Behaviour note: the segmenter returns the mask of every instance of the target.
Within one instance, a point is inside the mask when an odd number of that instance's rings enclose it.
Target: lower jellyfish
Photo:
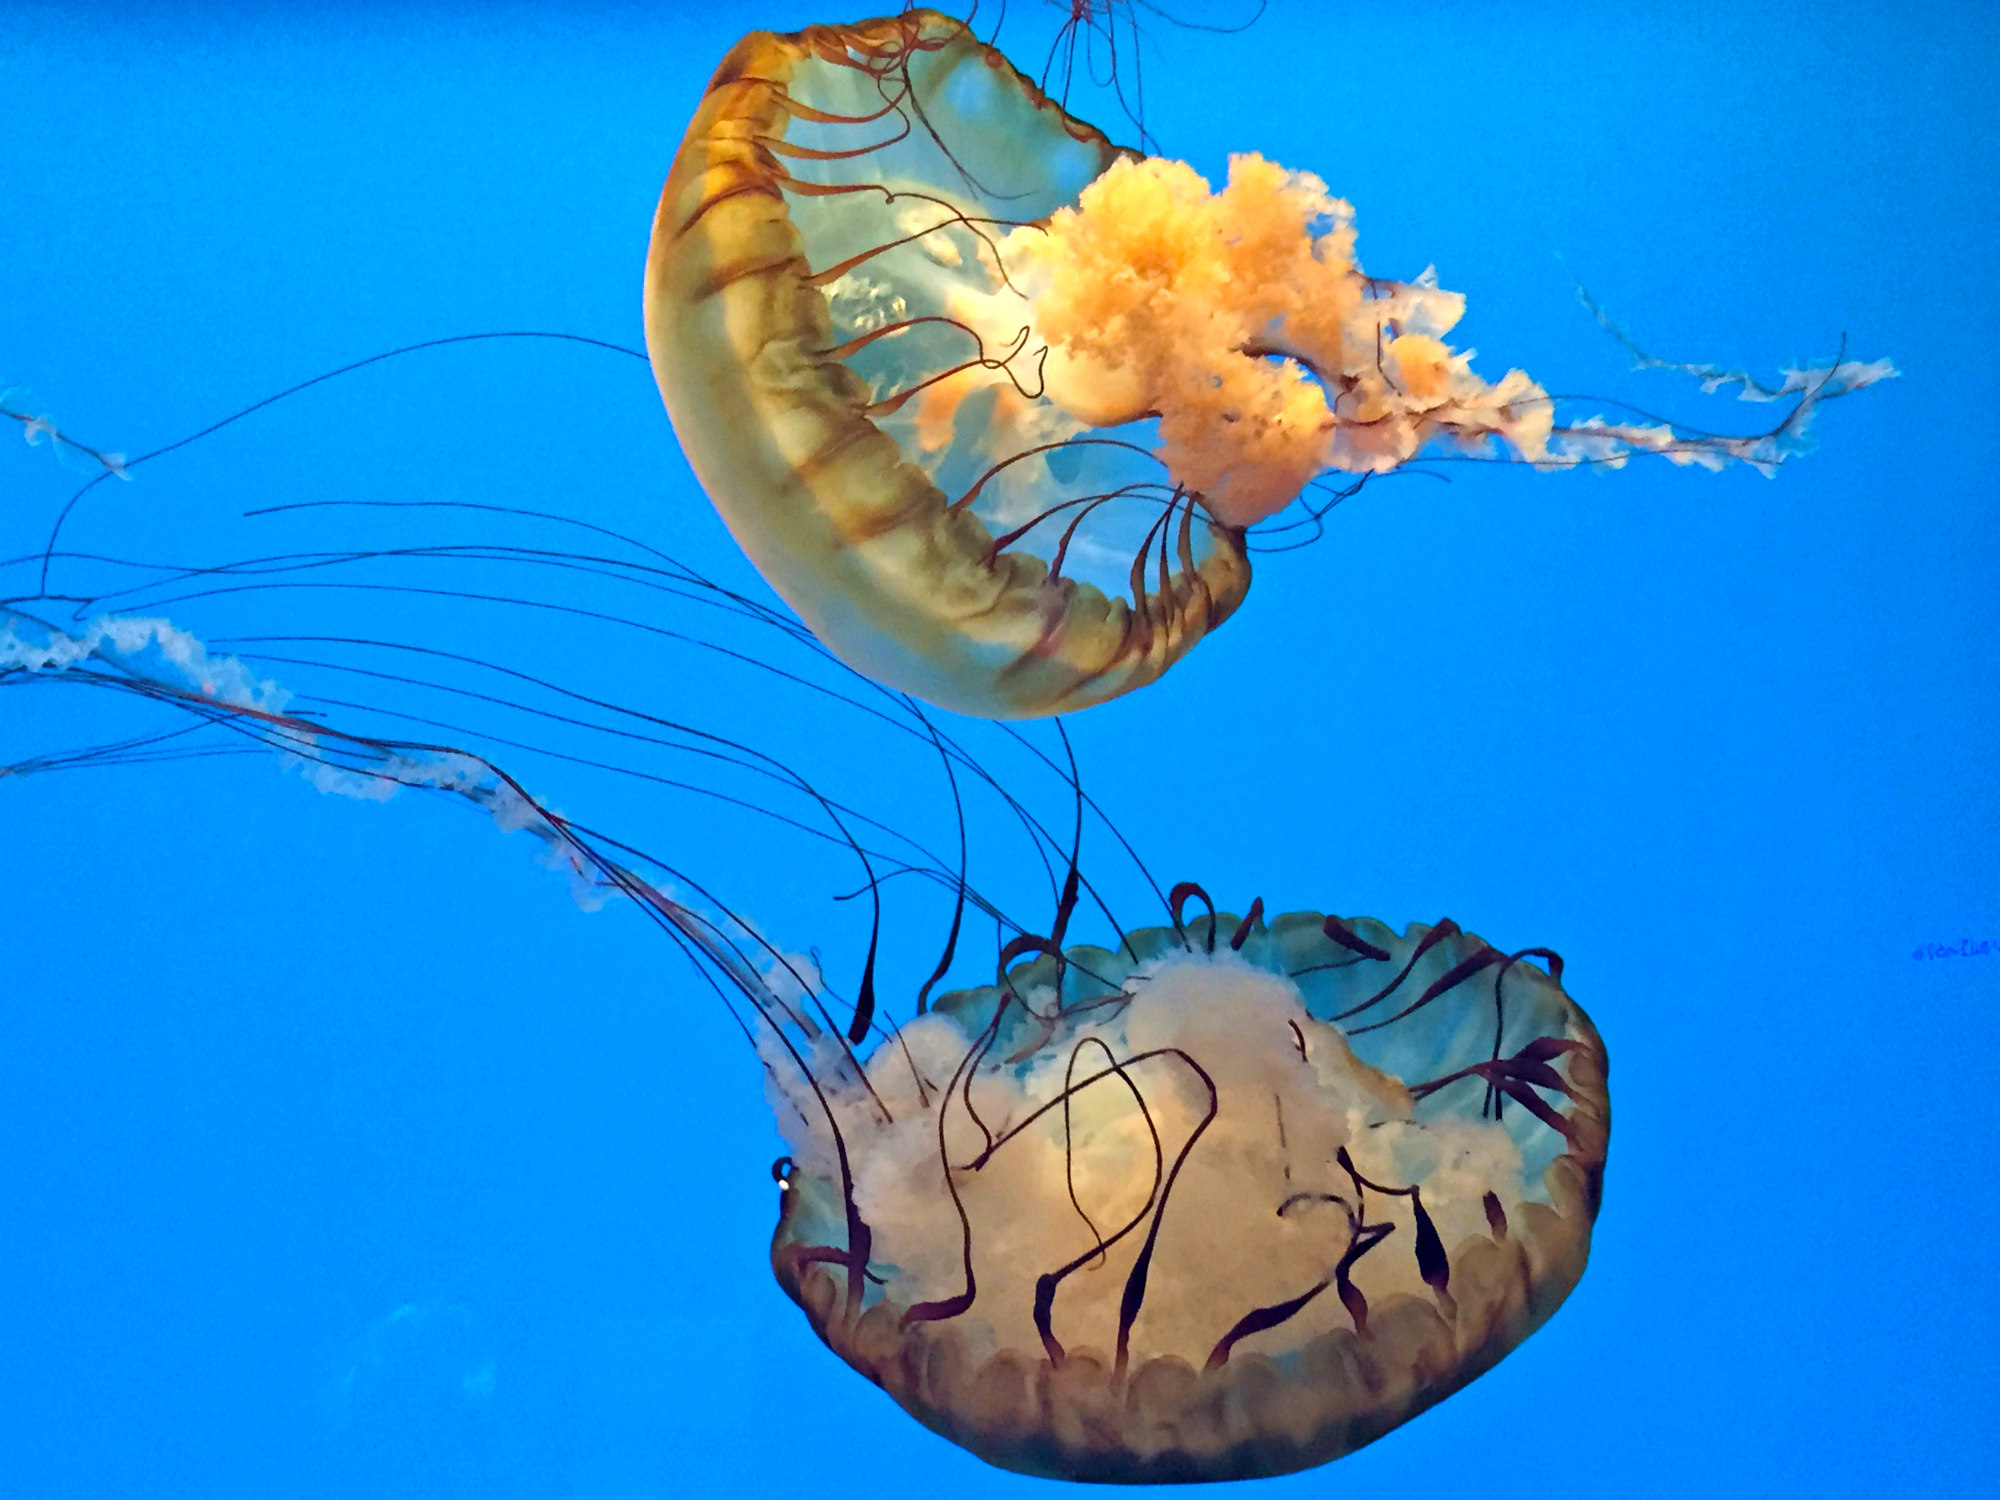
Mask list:
[[[889,19],[746,36],[720,64],[676,154],[656,215],[646,279],[647,348],[682,449],[732,533],[771,584],[830,648],[876,679],[967,715],[1028,718],[1079,709],[1151,683],[1232,615],[1250,588],[1253,529],[1312,488],[1327,505],[1367,479],[1434,457],[1513,458],[1540,468],[1615,467],[1637,453],[1715,469],[1741,461],[1767,472],[1802,450],[1817,405],[1895,373],[1890,363],[1836,359],[1763,385],[1742,371],[1648,361],[1789,409],[1770,430],[1742,438],[1563,414],[1558,399],[1518,368],[1489,383],[1446,340],[1466,306],[1428,271],[1404,282],[1366,275],[1357,260],[1353,209],[1316,176],[1241,154],[1219,193],[1183,162],[1140,155],[1070,114],[960,20],[914,9]]]
[[[321,790],[378,801],[409,787],[465,801],[533,841],[590,902],[624,897],[676,943],[745,1026],[786,1142],[771,1268],[826,1344],[927,1426],[997,1466],[1078,1480],[1181,1481],[1274,1475],[1330,1460],[1375,1439],[1482,1374],[1546,1320],[1583,1274],[1610,1131],[1604,1048],[1546,949],[1504,953],[1446,921],[1399,931],[1367,918],[1219,913],[1192,883],[1165,893],[1163,925],[1125,925],[1103,905],[1110,946],[1064,945],[1074,914],[1103,889],[1077,862],[1087,798],[1070,772],[1077,824],[1065,841],[1038,814],[1022,813],[1043,853],[1061,848],[1052,921],[1014,919],[964,876],[966,853],[938,859],[754,748],[737,750],[824,814],[831,846],[857,856],[878,903],[867,970],[844,996],[811,960],[785,951],[688,870],[557,813],[482,754],[346,732],[260,673],[157,618],[105,617],[72,632],[17,608],[0,634],[0,686],[90,686],[166,708],[209,731],[267,746]],[[899,875],[919,875],[952,899],[945,950],[899,1024],[874,973],[882,888]],[[185,729],[138,733],[89,751],[16,761],[8,777],[196,750]],[[994,983],[927,997],[971,960],[967,916],[993,918]],[[979,765],[912,708],[920,743],[972,786]],[[921,973],[934,947],[912,957],[890,932],[891,967]],[[768,816],[793,821],[769,791]]]
[[[1295,912],[1265,923],[1259,902],[1243,920],[1221,914],[1127,934],[1118,950],[1022,943],[1039,954],[987,987],[948,995],[859,1069],[820,1050],[813,1073],[776,1068],[777,1091],[795,1155],[781,1165],[783,1208],[771,1254],[776,1275],[830,1347],[932,1429],[1002,1467],[1067,1479],[1145,1482],[1246,1478],[1298,1470],[1349,1453],[1439,1401],[1494,1364],[1551,1315],[1582,1275],[1599,1200],[1609,1123],[1605,1052],[1592,1025],[1549,972],[1444,923],[1397,933],[1380,923]]]

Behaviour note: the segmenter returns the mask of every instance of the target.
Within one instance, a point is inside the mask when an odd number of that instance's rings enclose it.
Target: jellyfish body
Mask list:
[[[289,711],[287,690],[157,618],[102,618],[77,634],[14,611],[0,633],[0,686],[68,683],[112,690],[270,749],[322,791],[377,801],[416,788],[473,805],[571,876],[579,900],[628,897],[689,955],[756,1041],[792,1153],[770,1256],[777,1278],[829,1346],[933,1429],[993,1463],[1025,1472],[1092,1480],[1203,1480],[1285,1473],[1350,1452],[1445,1397],[1499,1360],[1552,1313],[1584,1271],[1610,1130],[1604,1049],[1547,952],[1502,953],[1447,922],[1405,930],[1311,914],[1182,917],[1191,887],[1175,891],[1172,927],[1126,931],[1114,952],[1021,935],[1004,948],[999,984],[947,995],[858,1057],[868,1018],[847,1016],[810,961],[785,955],[683,874],[569,822],[486,759],[435,745],[368,738]],[[143,756],[166,736],[154,733],[0,768],[6,777]]]
[[[1559,985],[1560,967],[1500,953],[1448,922],[1399,934],[1377,922],[1292,913],[1264,925],[1256,909],[1244,922],[1226,915],[1130,934],[1121,950],[1050,948],[991,987],[949,995],[855,1070],[821,1048],[774,1061],[778,1109],[793,1145],[772,1252],[775,1275],[829,1346],[931,1428],[996,1465],[1034,1474],[1096,1481],[1209,1481],[1289,1472],[1336,1458],[1384,1434],[1488,1369],[1551,1315],[1583,1273],[1610,1130],[1605,1054],[1593,1026]]]
[[[1764,387],[1739,372],[1650,361],[1761,400],[1797,398],[1774,431],[1750,438],[1679,434],[1665,425],[1559,420],[1547,392],[1518,368],[1489,383],[1445,339],[1465,307],[1428,272],[1407,283],[1365,275],[1356,258],[1352,209],[1315,176],[1239,155],[1219,192],[1181,161],[1142,157],[1068,114],[958,20],[916,10],[888,20],[746,37],[720,65],[677,153],[655,220],[646,280],[647,347],[666,406],[694,471],[750,559],[831,650],[874,679],[951,709],[997,719],[1069,712],[1151,683],[1231,615],[1252,579],[1245,531],[1328,477],[1381,475],[1435,450],[1557,467],[1618,464],[1637,451],[1713,468],[1742,460],[1768,469],[1800,449],[1814,404],[1895,372],[1887,363],[1832,362]]]
[[[646,285],[647,343],[662,393],[689,461],[745,552],[827,646],[871,677],[943,706],[988,717],[1034,716],[1084,706],[1152,680],[1235,608],[1250,580],[1240,537],[1186,501],[1153,495],[1143,553],[1129,558],[1130,604],[1073,574],[1091,535],[1062,548],[1063,529],[1091,515],[1086,502],[1041,528],[1030,546],[1001,545],[1006,532],[1045,509],[1051,468],[1068,470],[1080,494],[1118,490],[1120,449],[1075,446],[1039,390],[1040,351],[1011,328],[992,346],[950,312],[956,298],[992,292],[999,235],[1063,207],[1122,153],[1098,131],[1070,117],[956,20],[914,12],[857,26],[748,36],[719,67],[674,163],[656,219]],[[940,403],[976,377],[982,391],[965,415]]]

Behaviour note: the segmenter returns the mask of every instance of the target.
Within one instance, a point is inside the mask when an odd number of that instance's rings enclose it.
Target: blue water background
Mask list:
[[[1747,432],[1770,412],[1637,373],[1574,301],[1572,271],[1660,353],[1775,370],[1794,358],[1893,355],[1905,376],[1824,411],[1821,450],[1770,480],[1645,464],[1603,479],[1497,467],[1380,486],[1337,512],[1321,545],[1264,564],[1244,611],[1162,684],[1073,722],[1091,787],[1168,879],[1199,878],[1223,902],[1461,922],[1504,947],[1552,945],[1609,1043],[1617,1123],[1589,1274],[1554,1322],[1477,1385],[1360,1454],[1262,1494],[1580,1487],[1605,1495],[1987,1493],[1996,1464],[2000,951],[1938,951],[2000,938],[2000,520],[1996,520],[1996,33],[1987,7],[1794,4],[1274,4],[1243,37],[1150,28],[1146,121],[1166,149],[1219,178],[1233,149],[1316,170],[1356,205],[1364,264],[1464,290],[1481,365]],[[323,797],[273,763],[235,760],[0,780],[0,1494],[24,1497],[882,1495],[1044,1493],[933,1438],[825,1351],[768,1276],[775,1136],[743,1041],[654,931],[618,907],[591,913],[479,816],[412,796],[379,806]],[[314,373],[415,339],[514,327],[634,343],[652,202],[705,76],[743,28],[846,19],[796,6],[12,6],[0,10],[0,385],[30,384],[66,431],[139,454]],[[584,507],[747,581],[677,452],[643,365],[583,350],[487,346],[401,360],[294,400],[93,494],[70,543],[204,555],[249,506],[361,495]],[[853,910],[738,841],[703,864],[786,943],[851,954]],[[77,479],[0,431],[0,553],[31,550]],[[4,699],[0,760],[92,737],[99,708],[21,692]],[[866,777],[866,752],[742,702],[745,724],[833,774]],[[564,809],[615,831],[646,804],[572,806],[552,768],[536,775]],[[1016,0],[1024,51],[1051,16]]]

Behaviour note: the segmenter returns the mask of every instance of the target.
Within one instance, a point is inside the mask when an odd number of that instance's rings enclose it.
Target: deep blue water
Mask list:
[[[1159,685],[1071,722],[1088,785],[1166,880],[1197,878],[1222,901],[1460,922],[1504,947],[1552,945],[1610,1046],[1616,1130],[1591,1270],[1553,1323],[1466,1392],[1336,1467],[1267,1483],[1271,1496],[1453,1486],[1585,1486],[1607,1495],[1985,1493],[1995,1463],[2000,999],[2000,533],[1989,418],[1996,405],[1995,28],[1983,6],[1274,4],[1246,35],[1217,38],[1147,20],[1146,122],[1163,147],[1218,178],[1232,149],[1315,170],[1355,204],[1365,265],[1463,290],[1482,366],[1744,432],[1768,414],[1628,364],[1574,300],[1573,272],[1660,353],[1772,372],[1794,358],[1894,356],[1904,376],[1825,410],[1819,450],[1771,479],[1639,465],[1603,478],[1496,467],[1379,485],[1335,512],[1316,547],[1267,560],[1242,614]],[[0,844],[12,872],[0,957],[0,1493],[18,1497],[1029,1493],[918,1427],[821,1347],[767,1272],[775,1138],[749,1049],[674,951],[627,907],[590,912],[485,819],[440,801],[327,798],[265,756],[0,778]],[[409,342],[488,330],[557,330],[634,346],[652,202],[706,74],[742,29],[853,18],[790,6],[13,6],[0,10],[0,385],[29,385],[63,429],[96,446],[143,454],[311,375]],[[75,551],[193,560],[346,540],[353,510],[243,520],[274,503],[423,499],[531,507],[633,532],[756,590],[681,460],[643,364],[583,346],[514,341],[422,352],[327,383],[90,493],[64,537]],[[858,961],[852,872],[694,801],[525,752],[515,768],[564,812],[684,861],[784,944]],[[891,778],[865,735],[824,734],[794,697],[743,695],[613,634],[494,642],[657,703],[696,702],[877,808],[936,831],[938,793]],[[0,699],[0,764],[153,724],[134,703],[36,689]],[[37,551],[78,476],[0,431],[0,557]],[[992,878],[1035,903],[1043,873],[987,809]],[[935,932],[905,919],[887,977],[907,993],[935,957]],[[410,539],[477,541],[485,523],[440,511],[411,522]],[[1001,39],[1032,55],[1052,17],[1018,0]],[[460,625],[438,600],[401,617],[404,635]]]

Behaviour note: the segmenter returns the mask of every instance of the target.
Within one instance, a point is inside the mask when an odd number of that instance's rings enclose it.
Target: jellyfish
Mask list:
[[[1177,889],[1173,924],[1126,933],[1116,950],[1022,939],[992,985],[947,995],[863,1065],[801,1043],[796,1070],[774,1069],[775,1093],[796,1145],[779,1169],[782,1209],[771,1252],[775,1274],[830,1347],[928,1426],[996,1465],[1032,1474],[1089,1481],[1160,1482],[1253,1478],[1315,1466],[1370,1442],[1482,1374],[1550,1316],[1582,1275],[1600,1195],[1609,1124],[1605,1050],[1586,1015],[1562,990],[1560,960],[1544,952],[1503,954],[1449,921],[1405,929],[1311,913],[1181,916]]]
[[[102,614],[80,627],[14,605],[0,631],[0,688],[91,688],[183,721],[7,765],[0,786],[56,770],[212,754],[211,741],[262,746],[321,792],[376,802],[421,793],[469,804],[561,872],[584,905],[619,902],[652,920],[745,1030],[784,1143],[769,1266],[825,1343],[931,1430],[1005,1469],[1082,1480],[1213,1480],[1287,1473],[1352,1452],[1475,1379],[1543,1323],[1583,1276],[1611,1130],[1604,1048],[1550,949],[1502,951],[1448,920],[1402,927],[1314,912],[1220,912],[1194,881],[1158,895],[1163,921],[1124,921],[1081,855],[1089,798],[1072,762],[1055,783],[1073,801],[1068,831],[1021,789],[984,782],[1056,865],[1051,916],[1037,920],[967,871],[980,823],[956,852],[925,847],[793,761],[699,729],[650,739],[631,772],[676,787],[660,758],[675,750],[709,767],[695,793],[740,805],[722,765],[758,777],[751,816],[854,861],[872,897],[866,966],[843,983],[816,947],[790,951],[676,849],[661,857],[563,813],[482,749],[354,731],[368,707],[316,683],[308,695],[160,617]],[[960,821],[989,768],[915,706],[867,689],[847,705],[940,764]],[[947,930],[884,923],[884,888],[908,877],[951,899]],[[332,563],[319,551],[290,563],[316,591],[343,588],[361,554]],[[968,985],[979,918],[993,921],[990,981]],[[422,683],[434,727],[460,687]],[[1069,938],[1093,905],[1105,931],[1096,947]],[[569,712],[564,752],[577,761],[588,722]],[[912,981],[907,988],[875,972],[878,945]],[[340,681],[340,659],[291,662]],[[739,658],[754,673],[782,642]],[[753,615],[756,637],[785,627]]]
[[[1086,826],[1115,833],[1113,849],[1167,842],[1162,829],[1116,834],[1067,755],[1024,761],[1066,803],[1060,812],[908,700],[858,680],[782,618],[750,610],[728,660],[774,686],[802,662],[823,668],[812,694],[842,727],[872,726],[871,755],[929,761],[958,847],[928,845],[913,826],[918,780],[899,777],[896,810],[860,803],[808,761],[647,708],[617,706],[493,661],[456,660],[464,676],[417,679],[413,664],[452,654],[422,641],[256,635],[242,657],[157,614],[98,613],[82,626],[17,602],[0,615],[0,690],[82,690],[141,715],[129,733],[0,766],[0,792],[72,766],[145,765],[239,748],[264,752],[324,794],[375,802],[427,795],[473,807],[562,876],[580,903],[639,912],[691,966],[669,996],[718,999],[741,1024],[784,1142],[770,1268],[829,1347],[929,1428],[998,1466],[1077,1479],[1194,1480],[1282,1473],[1338,1457],[1418,1414],[1494,1364],[1551,1315],[1584,1271],[1608,1143],[1605,1051],[1549,950],[1500,951],[1448,921],[1396,929],[1367,918],[1220,912],[1193,882],[1163,890],[1133,857],[1160,918],[1134,922],[1103,867],[1082,857]],[[371,612],[429,590],[426,569],[506,559],[490,542],[445,559],[429,547],[159,566],[151,597],[213,620],[292,586],[335,598],[359,584]],[[704,827],[732,811],[755,821],[772,863],[860,877],[846,947],[868,957],[843,973],[838,943],[788,947],[694,858]],[[617,741],[653,797],[677,792],[665,848],[563,811],[498,758],[497,746],[550,772],[549,748],[520,727],[546,715],[559,762],[590,767]],[[1044,914],[1022,904],[1020,839],[1051,878]],[[653,630],[686,627],[689,600],[728,597],[677,573],[679,612],[654,615]],[[600,554],[589,580],[599,629],[618,573]],[[464,740],[463,697],[512,714]],[[149,563],[120,557],[106,569],[121,594]],[[524,623],[555,602],[521,594],[503,606]],[[419,723],[431,737],[385,737],[375,722]],[[1073,940],[1093,911],[1100,944]]]
[[[646,339],[658,385],[687,459],[734,536],[774,588],[830,648],[869,676],[956,712],[1027,718],[1081,709],[1152,683],[1229,618],[1249,591],[1251,531],[1311,489],[1326,503],[1431,455],[1507,458],[1544,468],[1615,467],[1637,453],[1712,468],[1743,461],[1767,472],[1803,448],[1816,405],[1895,373],[1890,363],[1835,360],[1762,385],[1743,371],[1649,360],[1755,399],[1792,402],[1775,428],[1749,438],[1684,433],[1659,423],[1562,418],[1544,387],[1517,368],[1490,382],[1447,340],[1465,305],[1429,272],[1398,282],[1362,272],[1352,208],[1315,175],[1239,154],[1219,192],[1185,163],[1139,153],[1071,115],[961,21],[919,9],[885,20],[748,36],[721,62],[673,161],[654,226],[645,282]]]

